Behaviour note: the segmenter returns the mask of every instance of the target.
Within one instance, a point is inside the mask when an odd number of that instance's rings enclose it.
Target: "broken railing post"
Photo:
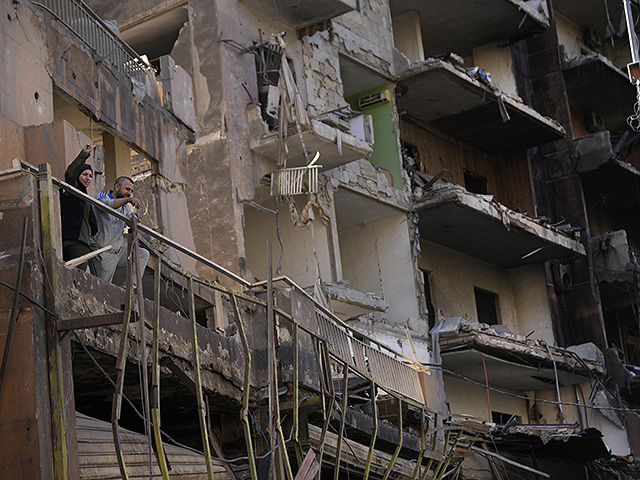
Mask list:
[[[62,344],[59,340],[56,325],[60,302],[60,291],[58,269],[58,259],[56,253],[56,235],[55,226],[59,220],[56,216],[54,207],[56,199],[54,194],[51,166],[43,163],[38,166],[38,182],[42,247],[46,277],[44,288],[47,311],[56,314],[45,313],[46,324],[47,354],[50,390],[52,431],[53,479],[78,478],[77,447],[75,423],[75,406],[71,384],[65,381],[65,370],[68,378],[71,378],[71,359],[68,341]]]

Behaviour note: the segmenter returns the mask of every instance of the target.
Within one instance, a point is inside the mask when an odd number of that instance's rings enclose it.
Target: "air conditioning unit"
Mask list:
[[[602,42],[600,37],[595,28],[586,28],[583,33],[583,39],[585,43],[588,47],[592,49],[596,49],[602,46]]]
[[[604,130],[605,126],[604,121],[600,115],[595,112],[589,112],[585,117],[586,123],[586,127],[588,132],[593,133]]]
[[[349,120],[350,129],[349,131],[351,135],[373,145],[374,141],[373,120],[372,115],[359,115],[354,117]]]
[[[361,110],[382,104],[387,103],[391,101],[390,92],[388,89],[369,95],[362,97],[358,100],[358,105]]]
[[[573,280],[571,264],[567,263],[557,262],[552,265],[552,271],[555,289],[557,292],[564,291],[569,291],[573,289]]]

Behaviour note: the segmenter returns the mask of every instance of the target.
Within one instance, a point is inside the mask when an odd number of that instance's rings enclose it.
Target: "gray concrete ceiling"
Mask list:
[[[607,127],[618,134],[627,129],[626,122],[627,117],[633,113],[634,104],[636,100],[636,90],[629,81],[626,73],[603,56],[596,53],[592,53],[563,62],[562,68],[570,104],[585,112],[596,112],[601,116]]]
[[[344,188],[340,188],[334,193],[334,197],[338,232],[341,233],[363,225],[398,216],[406,217],[406,213],[399,209],[374,200],[373,199]]]
[[[122,38],[140,55],[144,54],[151,60],[170,53],[182,27],[188,20],[188,15],[187,8],[183,6],[168,11],[158,16],[151,18],[145,22],[134,25],[121,33]]]
[[[529,147],[562,138],[564,134],[563,129],[530,108],[505,96],[504,102],[511,119],[504,123],[502,119],[495,90],[481,85],[446,62],[436,61],[427,61],[419,67],[415,67],[398,82],[397,103],[400,111],[427,121],[443,131],[481,150],[494,155]]]
[[[353,95],[389,82],[390,80],[379,75],[359,64],[347,58],[339,56],[341,75],[344,92],[344,97],[347,98]]]
[[[309,0],[279,0],[275,1],[255,0],[239,0],[243,3],[251,7],[264,14],[266,14],[277,20],[282,20],[295,28],[300,28],[327,20],[348,12],[354,10],[356,6],[356,0],[325,0],[321,1]]]
[[[553,5],[554,9],[583,28],[595,28],[601,38],[605,38],[606,27],[608,22],[607,9],[613,28],[618,31],[621,19],[624,15],[622,7],[622,0],[553,0]]]
[[[529,6],[536,2],[525,2],[517,0],[402,0],[389,0],[392,17],[396,17],[411,11],[419,12],[425,58],[449,51],[464,56],[468,56],[473,48],[498,40],[521,38],[548,29],[548,19]],[[535,18],[524,13],[527,8]]]

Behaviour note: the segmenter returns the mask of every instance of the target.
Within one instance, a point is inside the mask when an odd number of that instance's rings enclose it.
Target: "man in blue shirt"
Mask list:
[[[98,277],[111,282],[117,270],[126,269],[127,259],[127,246],[124,231],[126,223],[105,211],[96,208],[95,213],[98,229],[97,234],[92,237],[92,250],[111,245],[110,249],[94,258],[94,263]],[[131,218],[135,215],[133,208],[140,208],[142,204],[139,199],[133,196],[134,188],[134,183],[132,179],[122,175],[115,181],[114,188],[106,193],[102,192],[98,194],[96,198],[105,204],[125,215]],[[143,274],[149,258],[149,253],[146,249],[140,248],[140,262],[141,274]]]

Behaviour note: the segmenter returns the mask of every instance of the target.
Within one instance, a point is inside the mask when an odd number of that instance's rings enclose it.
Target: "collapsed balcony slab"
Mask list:
[[[311,120],[310,125],[302,130],[301,136],[294,130],[289,131],[285,140],[287,142],[288,152],[287,167],[296,167],[306,165],[308,162],[304,155],[303,142],[310,160],[316,151],[320,152],[320,157],[317,163],[326,170],[367,157],[373,152],[370,144],[351,135],[316,120]],[[279,132],[273,132],[251,142],[251,148],[256,152],[264,155],[276,161],[279,159],[280,145]]]
[[[574,236],[541,224],[522,214],[509,209],[494,200],[468,192],[460,186],[448,184],[434,186],[414,207],[419,214],[419,226],[421,238],[440,244],[471,256],[505,268],[510,268],[545,261],[554,258],[585,254],[585,248]]]
[[[526,148],[565,137],[565,130],[559,123],[542,115],[519,100],[503,93],[491,85],[483,84],[472,78],[463,70],[445,61],[437,59],[429,59],[414,66],[400,75],[398,79],[398,106],[400,111],[427,121],[439,129],[478,149],[494,155]],[[503,114],[507,112],[509,119]]]
[[[564,61],[561,66],[570,103],[585,112],[594,112],[601,116],[607,126],[616,131],[625,129],[627,117],[633,113],[636,92],[634,87],[629,81],[626,73],[607,58],[597,53],[590,53]]]
[[[426,2],[419,0],[391,0],[390,5],[393,18],[412,11],[418,12],[425,55],[430,56],[449,51],[465,54],[470,53],[474,47],[484,45],[493,41],[509,38],[518,39],[540,32],[549,27],[549,17],[546,11],[546,2],[514,0],[494,0],[475,3],[462,0],[441,0]]]

